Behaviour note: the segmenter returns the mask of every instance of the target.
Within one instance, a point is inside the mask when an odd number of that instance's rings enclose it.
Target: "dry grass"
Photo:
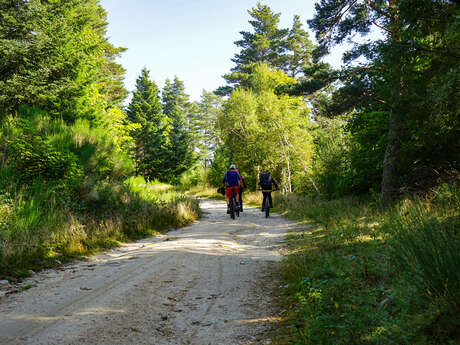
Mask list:
[[[31,269],[38,269],[49,266],[70,258],[88,254],[98,250],[118,245],[122,241],[154,235],[171,228],[182,227],[202,215],[197,201],[175,190],[170,186],[156,183],[150,184],[141,179],[130,179],[125,185],[114,185],[106,184],[98,189],[90,192],[84,202],[77,204],[56,198],[59,194],[54,191],[53,186],[44,186],[36,193],[30,190],[23,190],[15,195],[5,194],[0,197],[0,276],[19,276]]]

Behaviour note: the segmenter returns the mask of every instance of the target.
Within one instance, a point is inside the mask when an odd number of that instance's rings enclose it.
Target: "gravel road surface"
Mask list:
[[[23,285],[33,286],[25,291],[3,295],[0,299],[0,344],[48,345],[53,344],[65,345],[168,344],[223,345],[271,344],[266,332],[276,320],[272,305],[272,290],[276,280],[273,274],[279,264],[285,233],[296,228],[295,224],[274,213],[267,220],[258,209],[247,207],[241,217],[233,221],[226,215],[224,201],[202,200],[201,205],[204,212],[203,218],[189,226],[155,237],[128,244],[89,258],[87,261],[77,261],[57,269],[45,270],[26,279]]]

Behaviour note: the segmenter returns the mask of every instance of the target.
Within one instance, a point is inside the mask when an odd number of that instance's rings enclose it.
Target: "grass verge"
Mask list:
[[[287,216],[305,222],[305,231],[294,233],[289,236],[290,253],[284,262],[285,290],[282,302],[286,309],[283,325],[277,338],[277,344],[335,344],[405,344],[410,345],[442,344],[451,345],[460,343],[460,277],[458,267],[460,260],[460,191],[457,185],[445,185],[433,190],[425,197],[410,196],[389,207],[384,207],[373,198],[349,198],[337,200],[313,200],[295,195],[277,196],[278,210]]]
[[[172,186],[159,183],[146,183],[142,177],[133,177],[119,184],[106,182],[93,185],[87,191],[83,188],[77,193],[69,194],[58,186],[38,182],[29,187],[17,190],[4,188],[0,195],[0,278],[14,279],[20,277],[27,276],[29,271],[53,266],[70,259],[79,257],[118,245],[121,242],[157,234],[171,228],[181,227],[201,216],[198,202],[182,193],[176,191]]]

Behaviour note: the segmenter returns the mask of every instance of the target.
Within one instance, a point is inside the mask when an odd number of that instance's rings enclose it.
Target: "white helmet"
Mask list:
[[[236,169],[236,168],[235,164],[231,164],[229,168],[230,169]]]

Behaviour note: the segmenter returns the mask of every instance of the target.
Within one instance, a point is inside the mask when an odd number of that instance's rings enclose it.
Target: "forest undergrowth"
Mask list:
[[[439,186],[423,196],[410,195],[403,198],[391,206],[383,207],[378,198],[366,197],[350,197],[333,200],[317,200],[295,195],[277,195],[275,203],[282,214],[305,224],[305,230],[290,234],[288,240],[290,253],[286,258],[282,272],[286,281],[285,290],[280,304],[286,309],[281,335],[277,335],[278,344],[383,344],[458,344],[460,340],[460,320],[458,316],[460,309],[460,274],[458,267],[460,260],[460,191],[457,184]]]

